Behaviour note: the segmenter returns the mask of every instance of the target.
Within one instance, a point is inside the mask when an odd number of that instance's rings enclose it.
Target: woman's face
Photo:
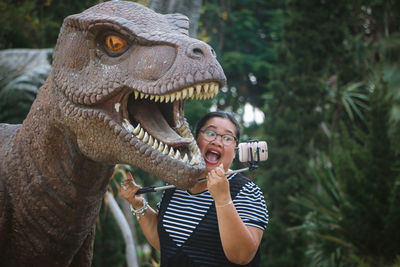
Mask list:
[[[198,136],[197,141],[199,148],[204,159],[206,164],[206,173],[207,173],[222,163],[226,172],[229,168],[235,156],[235,149],[236,143],[234,142],[230,145],[223,144],[221,136],[217,136],[214,141],[207,141],[204,133],[200,132]],[[228,134],[236,137],[236,130],[235,126],[229,119],[218,117],[213,117],[208,120],[200,130],[209,130],[213,131],[218,134]]]

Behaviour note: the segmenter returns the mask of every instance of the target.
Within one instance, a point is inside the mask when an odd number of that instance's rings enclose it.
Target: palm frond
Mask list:
[[[355,82],[357,83],[352,83],[345,86],[341,89],[341,102],[344,107],[349,118],[353,121],[355,120],[356,116],[363,121],[365,121],[364,112],[368,107],[367,103],[368,99],[368,95],[365,91],[361,91],[360,88],[364,86],[364,83],[360,82]]]
[[[311,266],[347,266],[342,263],[350,261],[343,259],[356,248],[346,239],[345,230],[343,227],[343,218],[340,207],[347,204],[348,202],[332,170],[326,162],[319,163],[324,167],[318,166],[313,166],[311,170],[316,182],[316,187],[309,189],[307,194],[300,197],[290,197],[291,201],[306,208],[308,212],[304,219],[302,224],[295,227],[290,228],[289,231],[302,231],[312,240],[307,249],[307,254],[311,262]],[[324,160],[327,161],[326,157]]]

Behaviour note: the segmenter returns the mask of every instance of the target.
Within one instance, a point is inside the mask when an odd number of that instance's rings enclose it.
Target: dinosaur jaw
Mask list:
[[[59,107],[65,117],[59,120],[64,120],[69,129],[74,129],[72,137],[78,145],[79,155],[83,155],[92,161],[106,163],[112,165],[121,163],[132,165],[157,176],[161,179],[182,189],[189,189],[197,182],[205,167],[203,158],[184,116],[184,104],[187,99],[194,99],[198,100],[212,98],[216,96],[219,90],[220,84],[216,82],[203,83],[204,82],[164,95],[153,95],[142,93],[128,87],[120,87],[111,98],[96,105],[90,106],[79,105],[60,95]]]

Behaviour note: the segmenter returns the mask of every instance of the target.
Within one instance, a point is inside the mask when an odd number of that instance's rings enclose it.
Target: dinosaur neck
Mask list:
[[[108,184],[112,171],[113,166],[104,165],[87,158],[79,152],[74,136],[66,129],[59,129],[56,124],[52,120],[48,118],[49,111],[43,110],[37,110],[27,118],[17,135],[14,143],[19,145],[18,149],[25,158],[25,162],[32,163],[27,167],[32,169],[31,173],[35,173],[41,176],[40,180],[28,181],[38,183],[47,183],[61,196],[69,197],[73,202],[77,201],[81,205],[88,201],[102,199]],[[71,199],[72,195],[76,199]],[[38,126],[40,121],[40,129]],[[37,177],[32,178],[37,179]]]
[[[38,97],[26,119],[13,138],[11,146],[7,151],[5,176],[7,186],[16,197],[10,199],[14,209],[12,226],[14,234],[27,241],[23,245],[11,242],[8,249],[20,255],[31,255],[24,260],[28,262],[32,255],[49,255],[67,263],[71,260],[86,238],[92,235],[103,197],[113,170],[113,166],[107,166],[93,161],[85,157],[79,152],[73,134],[67,129],[62,129],[57,123],[57,110],[50,107],[45,103],[52,103],[47,99]]]
[[[39,105],[34,104],[30,113],[13,140],[12,155],[9,162],[9,169],[19,174],[7,181],[7,186],[12,187],[12,191],[19,195],[14,205],[16,209],[14,227],[22,233],[27,231],[32,233],[27,237],[34,246],[28,249],[43,250],[54,250],[58,246],[62,247],[66,243],[75,243],[75,246],[70,246],[71,251],[63,251],[66,257],[77,249],[93,228],[101,206],[101,202],[108,185],[109,180],[113,170],[113,166],[105,166],[86,158],[78,151],[72,135],[65,129],[61,130],[53,123],[54,119],[48,117],[51,112],[42,109],[43,105],[36,109]],[[43,233],[47,233],[48,244],[43,244]]]

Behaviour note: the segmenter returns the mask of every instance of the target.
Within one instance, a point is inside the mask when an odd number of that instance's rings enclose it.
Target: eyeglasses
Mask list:
[[[221,136],[222,143],[227,146],[233,145],[233,144],[237,142],[237,138],[236,137],[229,134],[219,134],[211,130],[200,130],[200,131],[204,136],[205,140],[209,142],[213,141],[218,137],[216,136]]]

